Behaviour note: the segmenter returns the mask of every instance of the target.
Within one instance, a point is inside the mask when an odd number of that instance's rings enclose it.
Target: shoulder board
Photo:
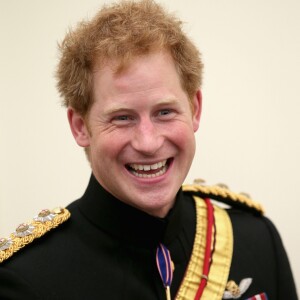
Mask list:
[[[228,187],[222,184],[218,185],[210,186],[199,184],[193,184],[191,185],[183,185],[182,188],[183,192],[191,193],[193,195],[198,196],[202,198],[210,198],[234,207],[250,211],[254,213],[262,215],[264,212],[262,205],[252,200],[247,194],[241,193],[235,193],[229,190]]]
[[[18,251],[22,248],[31,243],[36,239],[41,237],[49,231],[55,228],[69,219],[70,213],[67,209],[58,207],[52,210],[44,209],[36,216],[30,221],[25,223],[20,224],[12,234],[7,238],[0,238],[0,263],[1,263],[11,257],[14,253]]]

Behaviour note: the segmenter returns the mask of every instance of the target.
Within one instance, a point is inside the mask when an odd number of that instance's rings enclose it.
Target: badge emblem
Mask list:
[[[241,297],[246,291],[248,289],[252,282],[252,278],[245,278],[244,280],[243,278],[238,286],[233,280],[228,281],[225,291],[223,295],[223,299],[237,299]]]

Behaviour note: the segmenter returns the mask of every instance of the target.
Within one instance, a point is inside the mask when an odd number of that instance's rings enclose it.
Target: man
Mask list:
[[[195,150],[194,132],[198,129],[201,112],[201,94],[202,64],[198,50],[182,31],[180,21],[152,1],[145,0],[138,2],[123,2],[102,9],[91,21],[82,23],[74,30],[68,33],[60,48],[61,56],[57,72],[58,88],[64,100],[72,133],[78,145],[84,148],[92,169],[90,182],[82,198],[70,204],[67,209],[43,210],[28,224],[21,224],[10,237],[0,240],[0,299],[216,299],[298,299],[288,261],[278,233],[270,221],[262,216],[262,208],[244,196],[235,194],[225,188],[196,185],[181,187],[191,165]],[[211,203],[210,198],[222,201],[233,207],[226,211]]]

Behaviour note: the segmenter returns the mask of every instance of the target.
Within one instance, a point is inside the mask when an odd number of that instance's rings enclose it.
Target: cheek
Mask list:
[[[98,160],[102,161],[113,160],[117,160],[121,153],[124,148],[128,142],[128,138],[126,134],[112,133],[108,133],[110,134],[99,134],[97,138],[93,138],[93,141],[91,145],[91,150]]]
[[[181,148],[185,148],[188,145],[193,146],[191,145],[195,144],[195,139],[194,132],[190,124],[188,124],[182,123],[184,124],[180,124],[180,126],[174,126],[168,133],[170,138],[173,142]]]
[[[180,129],[176,130],[176,134],[174,134],[173,139],[173,143],[176,144],[176,145],[180,152],[179,154],[184,158],[184,163],[186,163],[190,165],[193,158],[195,154],[196,144],[194,132],[190,126],[185,126],[187,127],[181,127]]]

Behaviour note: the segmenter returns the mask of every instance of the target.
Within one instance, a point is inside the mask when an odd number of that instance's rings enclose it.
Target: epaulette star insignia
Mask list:
[[[28,244],[34,241],[35,239],[40,237],[52,229],[55,228],[70,218],[70,213],[67,209],[63,208],[57,208],[51,211],[47,209],[42,210],[41,212],[30,221],[25,223],[20,224],[12,234],[7,238],[0,238],[0,263],[1,263],[9,258],[16,252]]]
[[[228,186],[224,184],[218,184],[210,186],[204,184],[204,180],[195,180],[193,185],[183,185],[182,188],[183,192],[187,192],[192,194],[203,198],[207,197],[213,199],[231,206],[243,209],[254,212],[260,214],[264,214],[264,210],[262,206],[258,203],[254,201],[250,198],[249,194],[243,193],[236,193],[229,190]]]

